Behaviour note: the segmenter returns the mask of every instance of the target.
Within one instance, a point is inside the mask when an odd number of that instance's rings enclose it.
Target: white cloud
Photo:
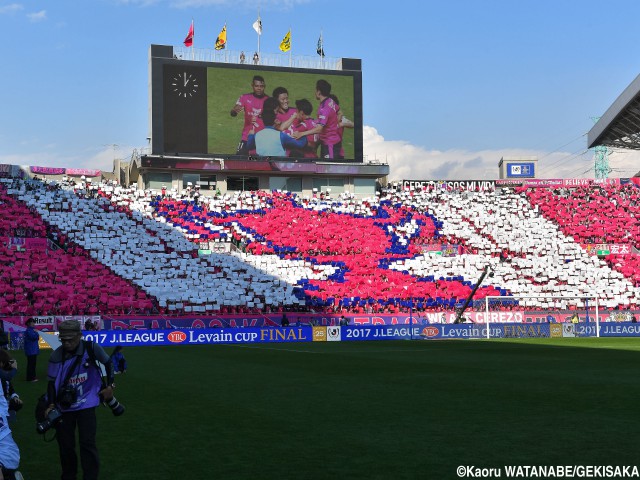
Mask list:
[[[549,152],[521,149],[506,149],[475,151],[461,150],[456,149],[447,151],[429,150],[401,140],[387,140],[373,127],[363,126],[363,147],[366,160],[388,163],[390,168],[389,180],[418,179],[479,179],[499,179],[499,160],[504,157],[538,156],[538,178],[594,178],[593,153],[589,151],[583,154],[567,152]],[[612,152],[609,160],[612,171],[610,177],[631,177],[640,170],[640,152],[631,151]]]
[[[367,161],[377,161],[390,164],[389,181],[396,181],[406,179],[439,179],[462,180],[467,179],[486,180],[499,178],[498,164],[501,157],[538,156],[538,178],[593,178],[593,152],[578,157],[568,152],[557,152],[551,153],[521,149],[514,149],[471,151],[459,149],[443,151],[425,149],[405,141],[395,140],[387,140],[373,127],[365,126],[363,130],[364,153]],[[99,151],[93,150],[76,154],[71,156],[58,154],[56,145],[49,145],[40,152],[25,154],[0,155],[0,164],[28,165],[98,169],[109,172],[113,170],[113,156],[129,162],[134,146],[118,146],[114,152],[113,146],[105,145]],[[631,177],[640,171],[640,152],[618,150],[611,153],[609,162],[612,170],[610,177]]]
[[[27,14],[27,18],[32,22],[38,22],[42,21],[46,19],[46,10],[41,10],[41,11],[33,13]]]
[[[0,6],[0,14],[5,14],[14,13],[23,9],[23,6],[20,4],[15,3],[7,5],[3,6]]]

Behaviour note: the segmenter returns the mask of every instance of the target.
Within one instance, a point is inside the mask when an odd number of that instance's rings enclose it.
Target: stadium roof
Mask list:
[[[640,150],[640,74],[623,92],[607,110],[604,114],[588,133],[588,148],[602,145],[604,146]]]

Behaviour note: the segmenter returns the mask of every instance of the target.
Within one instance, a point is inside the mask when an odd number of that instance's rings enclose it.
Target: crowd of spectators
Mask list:
[[[600,297],[604,307],[636,308],[640,301],[640,263],[634,249],[640,244],[639,195],[635,186],[599,185],[558,190],[541,188],[456,191],[435,188],[405,190],[386,189],[364,200],[348,193],[304,196],[287,192],[201,193],[199,187],[150,190],[66,178],[59,182],[3,178],[0,184],[0,200],[8,213],[0,221],[0,238],[48,238],[48,248],[16,250],[9,241],[0,246],[0,271],[3,275],[0,314],[120,314],[125,313],[188,314],[267,313],[287,311],[320,311],[350,313],[394,313],[404,311],[451,311],[464,302],[486,268],[492,272],[474,295],[479,302],[486,296],[529,296],[516,302],[499,302],[499,308],[573,308],[570,297]],[[585,250],[582,245],[593,243],[628,245],[629,254],[612,254],[603,260]],[[237,248],[218,249],[233,243]]]

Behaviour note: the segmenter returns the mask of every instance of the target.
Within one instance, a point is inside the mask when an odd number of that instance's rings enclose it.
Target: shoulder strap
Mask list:
[[[92,341],[85,340],[81,341],[83,342],[84,347],[88,354],[89,362],[97,366],[97,360],[95,354],[95,352],[93,346],[94,345]]]
[[[83,340],[84,347],[88,355],[89,363],[94,366],[97,370],[99,375],[102,380],[103,385],[105,385],[109,377],[108,372],[107,374],[105,365],[105,373],[98,363],[95,353],[94,348],[94,342],[85,340]],[[105,374],[108,377],[105,380]]]
[[[82,359],[82,355],[75,355],[75,359],[73,364],[69,369],[62,384],[61,385],[62,387],[66,386],[74,372],[80,363],[81,357]]]

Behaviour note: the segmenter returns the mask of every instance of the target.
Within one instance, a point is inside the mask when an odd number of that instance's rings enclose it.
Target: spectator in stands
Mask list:
[[[243,64],[245,63],[246,57],[244,51],[241,51],[240,58],[240,63]]]
[[[36,382],[39,380],[36,376],[36,367],[39,350],[39,340],[40,336],[37,330],[34,328],[35,322],[35,318],[29,318],[26,322],[27,329],[25,330],[24,337],[24,349],[27,360],[26,379],[29,382]]]
[[[258,65],[259,63],[259,56],[258,52],[255,52],[253,56],[253,61],[254,65]]]

